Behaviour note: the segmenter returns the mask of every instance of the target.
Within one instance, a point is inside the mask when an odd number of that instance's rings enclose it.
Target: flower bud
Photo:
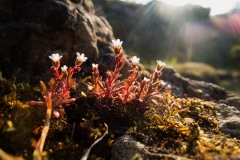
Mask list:
[[[66,72],[68,67],[65,65],[62,67],[61,68],[62,72]]]
[[[93,72],[98,72],[98,64],[94,64],[93,62],[92,67]]]

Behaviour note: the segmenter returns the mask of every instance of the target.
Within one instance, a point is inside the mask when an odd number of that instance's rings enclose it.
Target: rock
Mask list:
[[[220,104],[219,106],[218,104],[216,108],[219,113],[216,117],[219,123],[219,127],[220,131],[221,131],[227,135],[235,136],[236,137],[240,137],[240,131],[239,133],[240,123],[240,111],[236,109],[236,108],[232,106],[228,106],[224,104]]]
[[[124,135],[120,137],[113,143],[112,148],[112,155],[111,159],[114,160],[128,160],[135,156],[136,154],[140,154],[138,155],[142,158],[146,157],[144,155],[144,149],[145,145],[135,140],[134,139],[132,136],[128,135]]]
[[[217,85],[210,83],[209,83],[202,81],[198,81],[183,77],[182,75],[178,73],[173,69],[169,67],[164,67],[162,71],[163,73],[161,77],[161,79],[173,85],[173,87],[178,88],[181,92],[177,94],[182,96],[184,95],[190,97],[195,97],[209,101],[212,101],[224,103],[228,105],[233,106],[240,110],[240,98],[228,92],[224,89]]]
[[[48,0],[39,1],[31,0],[22,1],[12,0],[2,0],[0,8],[0,70],[5,78],[10,78],[17,77],[17,80],[29,82],[39,82],[39,79],[49,81],[50,76],[49,69],[51,65],[51,62],[48,56],[57,52],[64,56],[61,60],[62,65],[73,66],[76,56],[76,52],[84,53],[89,58],[87,62],[82,65],[82,69],[85,73],[85,75],[91,74],[91,67],[93,62],[99,64],[99,68],[101,72],[114,67],[114,53],[111,44],[111,40],[114,39],[112,29],[107,20],[103,17],[99,17],[94,14],[94,7],[91,0],[60,0],[62,1]]]
[[[240,109],[240,98],[230,94],[227,99],[221,100],[220,102],[227,104],[231,106],[235,106],[239,111]]]

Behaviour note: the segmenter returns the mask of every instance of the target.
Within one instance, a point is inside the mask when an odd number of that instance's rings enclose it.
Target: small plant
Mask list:
[[[57,118],[65,113],[62,107],[62,105],[67,105],[75,101],[75,98],[71,98],[70,93],[70,89],[75,86],[76,82],[76,78],[72,78],[73,74],[80,71],[81,69],[80,65],[87,60],[87,56],[86,58],[83,53],[81,54],[77,52],[77,56],[74,67],[70,67],[68,68],[65,64],[61,69],[61,73],[59,72],[60,64],[60,59],[63,57],[58,54],[59,53],[53,54],[48,58],[52,59],[52,65],[51,70],[54,74],[55,77],[50,80],[49,85],[49,91],[48,91],[52,101],[53,111],[53,116]],[[40,101],[32,101],[28,103],[31,105],[43,106],[47,106],[46,102]],[[46,94],[42,95],[46,101]]]
[[[38,142],[33,142],[34,146],[35,146],[35,150],[33,155],[34,159],[46,159],[47,157],[45,153],[43,150],[44,145],[50,126],[50,121],[52,113],[57,119],[60,115],[64,115],[64,111],[61,107],[61,105],[66,105],[70,103],[75,101],[75,98],[71,98],[70,95],[70,89],[74,86],[75,86],[76,81],[72,76],[75,72],[79,72],[81,70],[80,65],[88,59],[83,55],[85,54],[79,54],[77,51],[77,57],[75,62],[75,66],[68,68],[65,64],[61,69],[62,73],[59,73],[60,63],[60,59],[63,57],[58,54],[59,53],[53,54],[48,58],[52,59],[53,66],[51,68],[52,72],[54,73],[55,77],[50,80],[49,85],[50,89],[48,90],[44,83],[41,80],[40,82],[43,92],[43,96],[45,100],[44,102],[40,101],[33,101],[29,102],[30,105],[34,105],[43,106],[47,107],[46,118],[44,126],[42,131],[41,136]]]
[[[69,111],[69,115],[74,112],[83,122],[78,125],[79,129],[75,133],[83,133],[78,144],[74,145],[70,145],[67,136],[52,138],[56,133],[49,134],[49,139],[55,142],[66,141],[65,146],[61,149],[53,150],[62,158],[66,151],[70,151],[72,153],[79,154],[78,149],[84,154],[80,160],[87,160],[91,150],[98,142],[103,141],[101,148],[97,151],[106,151],[116,137],[122,134],[130,134],[134,136],[145,144],[154,144],[144,148],[144,154],[148,155],[148,158],[155,158],[189,159],[187,157],[206,159],[210,159],[218,154],[220,158],[233,157],[239,153],[239,147],[230,147],[233,146],[239,146],[239,142],[235,138],[229,138],[225,136],[219,131],[217,119],[214,116],[218,114],[212,103],[193,98],[177,98],[165,92],[160,92],[165,84],[159,79],[162,73],[162,69],[166,63],[157,60],[157,65],[153,73],[149,77],[139,78],[138,65],[140,59],[135,56],[131,58],[131,67],[129,70],[129,77],[122,80],[118,79],[121,77],[120,71],[126,62],[122,49],[122,41],[118,40],[112,40],[116,61],[115,68],[106,72],[106,80],[99,75],[98,64],[92,64],[93,82],[88,84],[88,93],[84,99],[80,99],[76,104],[81,104],[82,110],[76,113],[74,109]],[[39,141],[31,140],[34,147],[33,160],[39,160],[48,159],[48,155],[43,149],[50,128],[50,124],[52,115],[57,118],[65,113],[61,105],[67,105],[76,100],[70,96],[70,89],[75,86],[76,82],[72,75],[81,70],[80,65],[88,59],[84,55],[77,52],[77,56],[74,67],[60,66],[60,59],[63,57],[58,54],[53,54],[49,57],[52,61],[51,71],[54,73],[54,77],[49,82],[47,87],[41,80],[40,83],[42,90],[44,101],[32,101],[28,104],[46,107],[46,117]],[[6,153],[0,148],[0,159],[13,160],[23,160],[23,157],[15,157]],[[8,96],[2,101],[7,103],[12,100],[16,100],[16,94],[13,96]],[[1,89],[5,86],[10,86],[10,92],[12,87],[2,79],[0,74],[0,80],[3,83]],[[79,123],[79,119],[75,120],[70,115],[69,120],[74,121],[72,136],[74,132],[75,122]],[[130,159],[142,159],[141,154],[136,154]],[[48,143],[46,148],[50,149],[57,144]],[[93,159],[98,153],[93,150],[91,159]],[[109,158],[108,152],[100,155],[105,157]],[[13,116],[14,120],[18,121],[21,117]],[[105,112],[105,108],[110,104],[111,108]],[[103,124],[100,130],[95,126],[100,124]],[[108,138],[104,137],[108,134],[108,128],[111,129]],[[82,118],[92,114],[90,119]],[[94,139],[94,143],[90,146],[89,142]],[[139,106],[145,108],[140,111]],[[102,145],[104,143],[109,145],[107,147]],[[0,94],[5,95],[7,90]],[[100,110],[98,106],[104,106]],[[89,135],[89,139],[83,138]],[[91,147],[87,149],[86,144]],[[97,123],[92,121],[97,119]],[[70,133],[68,128],[67,133]],[[88,143],[81,143],[84,141]],[[127,147],[122,149],[129,149]]]
[[[163,87],[163,83],[159,79],[162,73],[162,69],[165,63],[157,60],[157,66],[154,72],[149,79],[145,77],[142,81],[138,82],[138,64],[140,59],[135,56],[131,58],[131,70],[129,70],[130,75],[127,79],[123,80],[117,80],[121,77],[120,70],[124,65],[125,61],[124,54],[122,50],[122,42],[118,39],[113,41],[113,48],[115,52],[115,56],[116,63],[114,71],[106,71],[106,78],[105,82],[99,74],[98,64],[92,64],[92,68],[93,72],[92,71],[94,82],[89,84],[89,94],[94,95],[99,99],[104,98],[108,98],[114,101],[120,100],[124,104],[130,102],[135,102],[146,103],[154,105],[159,105],[161,97],[159,90]]]

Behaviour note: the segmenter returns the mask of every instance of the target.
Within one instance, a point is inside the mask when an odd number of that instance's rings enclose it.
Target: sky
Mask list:
[[[168,4],[176,6],[180,6],[188,4],[196,4],[200,5],[204,7],[208,7],[211,8],[211,15],[215,15],[225,13],[229,11],[235,6],[237,2],[240,2],[240,0],[159,0],[161,1]],[[151,1],[152,0],[123,0],[126,1],[145,4]]]

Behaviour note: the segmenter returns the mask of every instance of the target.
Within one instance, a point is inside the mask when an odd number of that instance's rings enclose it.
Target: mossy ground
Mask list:
[[[218,122],[215,117],[218,114],[215,108],[215,103],[205,101],[193,98],[178,98],[174,97],[169,93],[162,93],[162,106],[152,106],[151,108],[138,102],[123,104],[117,101],[113,103],[111,99],[97,99],[93,97],[82,97],[77,93],[81,92],[76,90],[72,92],[78,99],[69,106],[64,106],[66,115],[58,119],[54,118],[51,119],[51,126],[45,143],[44,150],[48,152],[49,159],[66,159],[71,160],[80,159],[85,152],[97,138],[99,138],[105,131],[104,123],[108,124],[109,134],[93,148],[90,155],[90,159],[104,158],[108,160],[111,156],[111,145],[115,139],[125,134],[131,134],[140,142],[148,146],[148,152],[159,154],[158,153],[175,155],[195,159],[223,159],[235,157],[240,155],[240,147],[239,137],[231,137],[220,132],[218,126]],[[32,146],[33,139],[38,140],[41,134],[42,127],[44,121],[46,109],[39,107],[28,106],[26,101],[41,99],[41,90],[35,87],[25,85],[25,88],[19,84],[12,89],[14,84],[2,78],[1,87],[2,89],[0,107],[0,148],[13,155],[22,156],[26,159],[32,159],[32,154],[34,149]],[[148,155],[152,159],[164,159],[164,157],[156,157],[156,155]],[[9,122],[13,122],[13,126],[9,126]],[[11,127],[15,129],[11,131]]]

